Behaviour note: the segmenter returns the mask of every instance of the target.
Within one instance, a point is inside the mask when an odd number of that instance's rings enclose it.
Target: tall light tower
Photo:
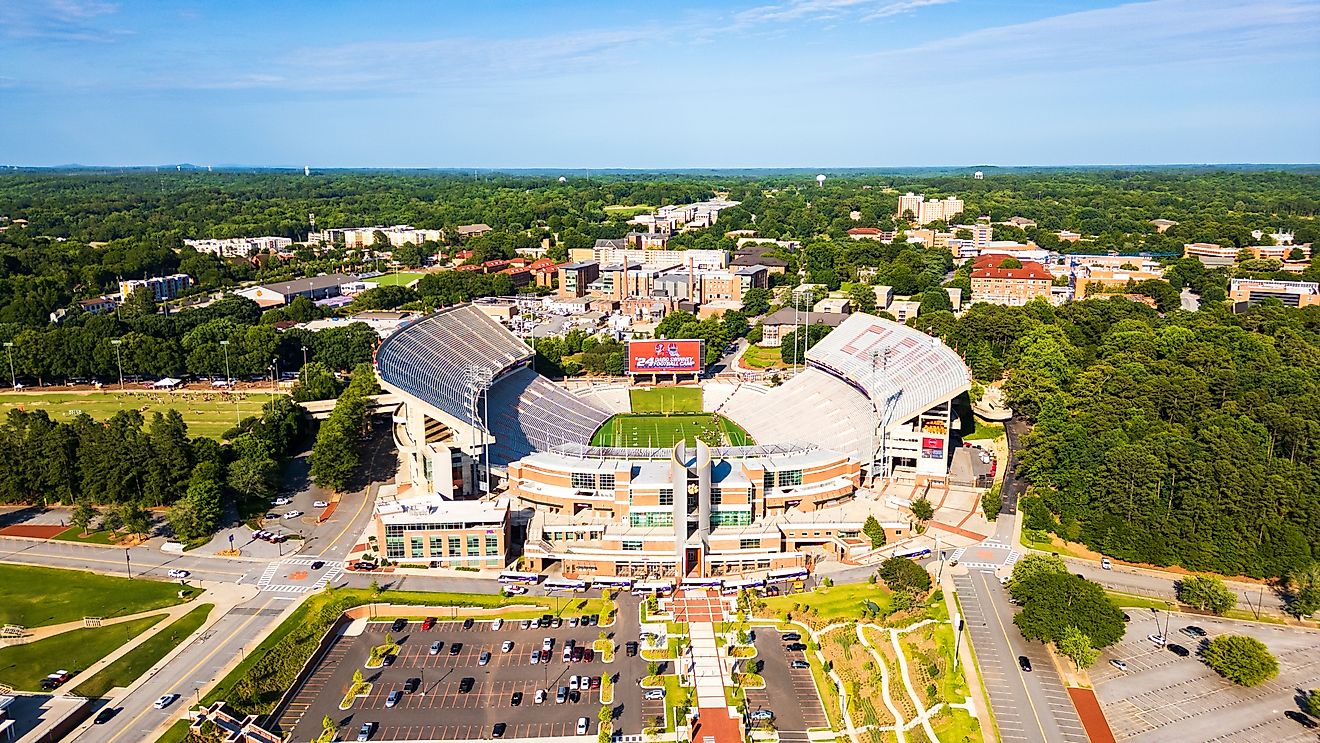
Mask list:
[[[470,409],[474,434],[480,433],[481,460],[485,462],[484,489],[486,493],[490,494],[490,468],[488,455],[489,413],[488,392],[493,380],[493,373],[491,369],[477,364],[472,364],[465,367],[465,379],[470,395]],[[479,398],[481,402],[481,409],[479,413]]]
[[[15,368],[13,360],[12,351],[14,344],[11,342],[5,342],[4,345],[7,351],[11,373],[11,388],[17,389]]]
[[[883,416],[879,404],[871,397],[873,418],[870,428],[870,442],[868,452],[869,465],[868,470],[869,487],[874,487],[876,461],[875,432],[883,426],[887,429],[887,419],[882,423]],[[882,370],[887,370],[887,364],[892,351],[891,347],[873,348],[869,352],[870,366],[870,397],[874,396],[878,387],[878,376]],[[882,436],[887,437],[887,433],[882,432]],[[882,457],[886,463],[888,458]]]
[[[119,384],[121,392],[124,391],[124,383],[121,358],[120,347],[122,343],[122,339],[112,339],[111,344],[115,347],[119,379]]]

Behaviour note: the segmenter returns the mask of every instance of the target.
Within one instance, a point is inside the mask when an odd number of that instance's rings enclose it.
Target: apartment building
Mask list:
[[[377,233],[383,234],[388,244],[396,248],[408,243],[418,245],[427,241],[440,242],[444,236],[443,230],[418,229],[408,225],[394,225],[328,229],[323,231],[310,233],[308,237],[308,243],[342,244],[345,248],[358,250],[375,246]]]
[[[174,298],[180,293],[194,285],[193,278],[185,274],[180,273],[167,276],[119,281],[119,297],[121,302],[127,300],[129,296],[140,288],[145,288],[152,292],[154,300],[158,302]]]
[[[222,258],[237,257],[248,258],[255,254],[270,252],[281,252],[290,248],[293,242],[291,238],[271,236],[247,237],[221,239],[184,239],[185,245],[193,248],[199,252],[215,255]]]
[[[909,192],[900,196],[896,217],[903,218],[904,214],[910,212],[918,225],[924,225],[937,220],[950,220],[962,212],[964,205],[962,200],[951,196],[941,200],[926,200],[924,195],[914,194]]]

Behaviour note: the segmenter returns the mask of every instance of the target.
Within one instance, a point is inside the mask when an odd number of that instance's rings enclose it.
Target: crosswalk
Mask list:
[[[317,562],[325,562],[308,558],[291,558],[268,564],[257,582],[258,590],[274,592],[298,594],[318,591],[341,576],[343,571],[341,566],[337,564],[330,564],[328,569],[315,581],[311,583],[280,583],[274,582],[275,576],[283,568],[289,566],[304,566],[309,567]]]
[[[971,569],[988,570],[996,570],[1002,567],[1010,568],[1022,557],[1019,552],[1008,545],[991,538],[984,541],[974,547],[996,550],[1007,550],[1003,562],[971,561],[962,561],[968,548],[964,547],[957,548],[951,555],[951,560]]]

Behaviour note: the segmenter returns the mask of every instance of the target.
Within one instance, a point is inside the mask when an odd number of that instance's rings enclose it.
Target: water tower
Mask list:
[[[827,177],[823,174],[819,174],[815,177],[819,187],[823,187],[823,183],[824,183]]]
[[[566,177],[562,176],[558,178],[558,183],[563,184],[567,182],[567,181]]]

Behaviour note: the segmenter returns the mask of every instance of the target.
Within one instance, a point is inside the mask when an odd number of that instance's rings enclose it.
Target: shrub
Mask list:
[[[1238,635],[1221,635],[1211,640],[1202,653],[1205,662],[1218,673],[1233,682],[1243,686],[1255,686],[1278,675],[1278,664],[1265,645],[1254,638]]]

